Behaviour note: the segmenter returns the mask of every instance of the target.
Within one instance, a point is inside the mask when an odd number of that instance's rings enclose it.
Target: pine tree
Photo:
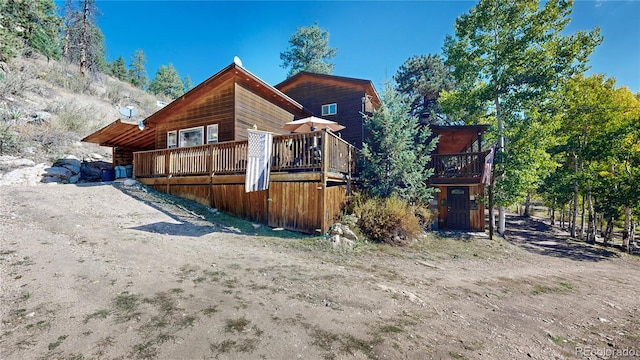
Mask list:
[[[131,60],[131,64],[129,70],[129,80],[132,85],[141,89],[145,89],[147,87],[148,79],[147,72],[145,66],[146,61],[147,63],[146,57],[142,49],[138,49],[133,56]]]
[[[365,126],[372,136],[365,141],[362,152],[364,159],[362,174],[364,188],[369,193],[375,196],[384,197],[394,196],[411,203],[427,204],[432,197],[433,189],[428,186],[428,178],[433,174],[433,169],[429,169],[430,153],[435,147],[438,139],[430,139],[431,132],[428,127],[419,125],[418,118],[409,114],[410,104],[390,84],[386,84],[383,93],[382,106],[366,119]]]
[[[2,25],[0,25],[0,61],[6,62],[22,53],[23,44],[20,38],[14,33]],[[0,14],[0,21],[4,21],[4,16]]]
[[[187,74],[184,79],[184,88],[183,92],[185,93],[192,89],[193,88],[193,84],[191,79],[189,75]]]
[[[128,77],[128,72],[126,66],[125,59],[121,56],[120,56],[110,64],[110,74],[122,81],[127,81]]]
[[[184,93],[184,85],[178,73],[171,62],[168,66],[164,65],[161,65],[156,73],[155,78],[149,82],[149,91],[154,94],[162,94],[174,99],[176,99]]]
[[[49,58],[59,59],[61,50],[58,38],[58,29],[62,21],[56,12],[56,7],[53,0],[34,0],[28,1],[12,0],[0,1],[0,43],[1,51],[0,58],[8,59],[22,53],[23,49],[28,50],[32,48]],[[31,52],[27,51],[27,55]]]
[[[402,94],[414,99],[410,107],[411,114],[418,117],[422,123],[426,124],[430,123],[434,124],[445,123],[448,121],[444,115],[438,103],[438,99],[441,92],[453,90],[455,82],[451,73],[450,68],[445,65],[439,55],[435,54],[414,56],[410,58],[402,65],[394,76],[394,80],[397,85],[397,90]]]
[[[329,47],[329,33],[316,24],[308,27],[303,26],[297,29],[296,33],[292,35],[289,40],[289,48],[287,51],[280,53],[280,57],[283,62],[282,68],[289,68],[288,76],[290,77],[301,71],[305,71],[323,74],[333,74],[334,64],[330,62],[337,54],[337,49]]]
[[[95,23],[95,17],[99,11],[94,0],[81,0],[82,9],[77,9],[74,5],[73,1],[69,0],[65,5],[65,14],[63,30],[63,56],[72,63],[79,65],[81,73],[85,74],[88,72],[95,73],[99,71],[108,71],[108,66],[105,56],[104,36],[101,30]]]

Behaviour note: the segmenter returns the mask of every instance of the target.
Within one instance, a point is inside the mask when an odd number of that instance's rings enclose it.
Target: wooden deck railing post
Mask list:
[[[322,148],[321,179],[321,187],[322,195],[321,193],[322,203],[321,216],[322,218],[320,226],[321,226],[321,232],[324,233],[328,231],[329,221],[328,217],[329,217],[327,201],[327,177],[329,158],[329,151],[327,131],[328,130],[324,129],[321,134]]]

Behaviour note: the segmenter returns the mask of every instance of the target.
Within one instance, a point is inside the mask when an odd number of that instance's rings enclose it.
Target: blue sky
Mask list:
[[[148,56],[147,71],[152,78],[160,65],[172,63],[182,77],[189,74],[195,85],[203,81],[233,61],[233,56],[239,56],[247,69],[273,86],[286,78],[286,70],[281,67],[280,52],[287,50],[289,37],[300,27],[317,23],[330,33],[330,45],[338,49],[334,74],[372,80],[378,89],[393,76],[401,64],[410,56],[419,54],[440,53],[446,35],[454,33],[453,26],[457,17],[470,9],[476,3],[472,1],[442,1],[344,2],[340,1],[260,2],[181,1],[152,1],[98,0],[97,4],[102,13],[97,20],[105,36],[109,62],[122,54],[127,62],[139,47]],[[626,85],[635,93],[640,92],[640,1],[591,1],[577,0],[567,32],[571,33],[599,26],[605,40],[591,57],[591,73],[603,73],[616,79],[619,86]]]

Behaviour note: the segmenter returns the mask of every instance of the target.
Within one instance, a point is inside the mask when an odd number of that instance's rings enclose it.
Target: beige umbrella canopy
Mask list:
[[[296,133],[301,133],[319,130],[324,129],[328,129],[332,131],[339,131],[345,128],[345,126],[343,126],[334,121],[332,121],[312,116],[309,117],[293,121],[286,123],[283,129]]]

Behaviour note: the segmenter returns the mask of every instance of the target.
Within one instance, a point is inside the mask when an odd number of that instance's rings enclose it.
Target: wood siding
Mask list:
[[[214,184],[208,183],[209,177],[201,176],[186,178],[143,178],[138,181],[150,186],[159,191],[195,201],[206,206],[212,206],[226,213],[273,227],[279,227],[290,230],[311,234],[316,233],[318,229],[323,233],[327,232],[338,216],[347,199],[347,184],[337,184],[333,186],[323,186],[322,182],[316,181],[295,181],[295,174],[291,174],[288,178],[284,177],[271,181],[269,190],[246,193],[244,186],[244,176],[216,176]]]
[[[171,114],[156,126],[156,149],[163,149],[167,147],[167,132],[177,130],[201,126],[205,126],[205,132],[204,137],[206,142],[206,125],[219,124],[218,129],[218,137],[220,142],[234,140],[234,82],[233,78],[229,78],[211,90],[205,95],[181,111]]]
[[[478,199],[484,197],[484,184],[473,184],[468,186],[469,190],[469,197],[473,196],[475,199],[475,206],[471,206],[469,213],[470,219],[470,231],[485,231],[485,205]],[[447,229],[448,207],[447,195],[448,186],[436,186],[439,190],[437,197],[438,205],[437,203],[438,213],[438,229]],[[462,185],[451,185],[459,188]]]
[[[112,150],[112,165],[115,169],[115,166],[122,166],[129,165],[133,164],[133,160],[134,156],[132,151],[115,147]]]
[[[248,85],[238,81],[235,85],[235,140],[247,140],[247,129],[256,125],[259,130],[272,132],[276,134],[285,134],[289,132],[282,130],[285,123],[294,120],[294,115],[286,110],[264,98],[252,90]]]
[[[358,148],[361,148],[362,138],[362,99],[365,95],[365,91],[364,87],[333,82],[316,81],[314,82],[303,82],[286,89],[284,92],[291,97],[295,99],[316,116],[337,122],[347,128],[338,133],[342,138]],[[322,116],[321,111],[322,105],[337,103],[337,114],[334,115]]]
[[[138,152],[134,153],[134,176],[141,182],[161,191],[196,201],[204,205],[213,207],[230,214],[271,226],[307,233],[326,232],[340,214],[346,200],[352,177],[357,170],[356,166],[357,150],[331,132],[325,130],[316,132],[274,136],[272,163],[269,190],[245,193],[247,141],[237,141],[199,146]],[[313,144],[322,148],[318,159],[310,150]]]

